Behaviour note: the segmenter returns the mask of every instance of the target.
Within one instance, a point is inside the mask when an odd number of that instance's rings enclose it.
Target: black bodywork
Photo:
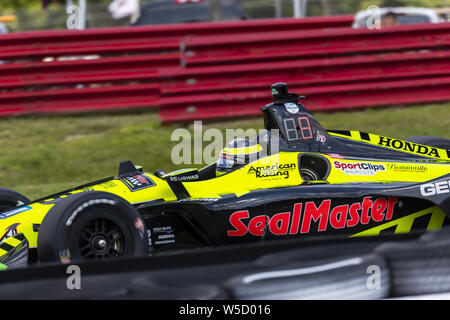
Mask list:
[[[175,202],[153,201],[137,207],[144,218],[151,237],[151,250],[161,250],[214,245],[285,238],[298,238],[314,236],[351,236],[376,227],[375,235],[393,234],[402,231],[390,221],[404,218],[409,219],[406,224],[410,223],[409,232],[425,232],[429,227],[437,206],[446,213],[442,225],[448,224],[450,213],[450,200],[448,193],[427,197],[423,196],[420,191],[421,183],[387,183],[327,184],[325,181],[330,170],[330,164],[326,158],[317,153],[338,153],[348,159],[363,159],[424,161],[425,157],[396,151],[330,135],[298,100],[298,95],[287,92],[286,84],[277,84],[272,87],[274,102],[261,108],[266,130],[278,129],[280,133],[279,148],[282,151],[304,152],[298,158],[297,168],[304,168],[312,159],[323,183],[307,183],[297,186],[253,191],[239,197],[233,194],[223,195],[221,199],[180,199]],[[300,110],[296,113],[308,119],[313,134],[326,137],[325,142],[321,142],[314,138],[307,140],[290,139],[286,119],[293,115],[283,106],[287,103],[296,104]],[[450,174],[429,182],[434,183],[449,182]],[[345,209],[345,218],[340,213],[341,207]],[[346,136],[347,131],[334,131]],[[417,218],[412,214],[420,212]],[[366,134],[361,132],[363,141]],[[297,131],[302,129],[294,126]]]
[[[152,203],[142,205],[137,208],[143,216],[152,239],[152,250],[162,250],[203,246],[209,246],[254,241],[287,238],[298,238],[316,236],[350,236],[371,228],[383,225],[387,220],[376,221],[370,216],[367,224],[359,223],[352,227],[348,227],[350,218],[346,220],[347,225],[341,228],[334,227],[330,221],[330,213],[334,208],[345,205],[363,204],[366,198],[373,203],[377,201],[394,202],[395,219],[405,218],[413,212],[430,210],[413,221],[410,232],[425,232],[433,213],[433,208],[437,203],[442,208],[446,208],[444,225],[449,224],[450,204],[448,197],[442,196],[431,201],[422,196],[419,189],[421,184],[373,184],[358,184],[338,185],[340,186],[326,184],[308,185],[267,190],[260,190],[251,192],[238,198],[234,195],[213,201],[207,199],[203,200],[182,200],[177,202],[156,204]],[[330,204],[317,221],[311,218],[308,232],[302,232],[302,222],[298,225],[297,232],[290,232],[296,204],[314,203],[315,208],[319,208],[326,201]],[[262,235],[253,234],[249,231],[248,222],[256,217],[267,216],[269,221],[276,215],[282,213],[289,213],[288,233],[276,234],[268,230],[269,222],[262,231]],[[242,220],[248,227],[247,232],[241,236],[232,237],[227,233],[234,230],[230,220],[232,215],[240,211],[248,211],[248,217]],[[397,225],[381,230],[378,235],[395,234]],[[450,174],[435,181],[445,181],[450,178]],[[163,240],[174,240],[171,245]]]

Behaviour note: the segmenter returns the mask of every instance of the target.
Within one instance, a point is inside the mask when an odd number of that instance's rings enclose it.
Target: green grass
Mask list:
[[[0,185],[18,190],[31,198],[36,198],[93,180],[117,174],[118,162],[129,159],[151,172],[158,168],[168,171],[180,167],[171,162],[171,150],[178,142],[170,142],[172,131],[182,126],[176,125],[160,127],[157,114],[149,112],[136,112],[129,114],[120,113],[110,114],[98,113],[86,115],[66,115],[42,117],[19,117],[0,120],[0,166]],[[358,130],[402,138],[417,135],[432,135],[450,138],[450,104],[444,104],[402,108],[372,109],[361,111],[329,113],[315,113],[316,118],[328,129],[341,129]],[[263,120],[259,118],[206,124],[204,129],[215,128],[223,130],[227,128],[263,128]],[[193,165],[180,165],[188,168]]]

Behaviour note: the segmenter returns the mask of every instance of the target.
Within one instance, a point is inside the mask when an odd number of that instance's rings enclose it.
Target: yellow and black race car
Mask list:
[[[286,84],[279,83],[272,86],[273,102],[261,108],[266,130],[255,139],[236,139],[228,143],[217,162],[201,169],[186,169],[168,173],[158,170],[153,173],[145,173],[129,161],[120,163],[118,176],[98,181],[31,202],[19,194],[9,190],[0,190],[0,203],[5,211],[0,214],[0,262],[11,265],[26,253],[30,261],[59,261],[66,263],[82,259],[101,259],[142,255],[163,250],[209,246],[252,241],[323,235],[360,236],[394,233],[423,232],[440,228],[447,223],[450,212],[450,140],[436,137],[415,137],[404,140],[356,131],[326,131],[299,101],[298,95],[288,92]]]

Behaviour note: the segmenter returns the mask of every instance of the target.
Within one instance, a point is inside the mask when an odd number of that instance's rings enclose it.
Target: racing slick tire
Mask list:
[[[390,290],[390,282],[389,271],[383,258],[377,255],[356,255],[319,261],[301,263],[249,273],[232,278],[225,283],[225,287],[230,296],[235,299],[280,300],[299,300],[338,299],[378,299],[387,297]]]
[[[112,258],[142,256],[147,254],[148,248],[145,224],[138,211],[126,201],[120,197],[106,192],[91,191],[71,195],[65,198],[60,198],[44,218],[40,226],[38,236],[38,258],[40,262],[59,261],[63,263],[70,263],[74,260],[96,260]]]
[[[320,261],[328,259],[335,259],[344,258],[350,256],[371,254],[375,247],[379,246],[379,242],[373,241],[374,242],[367,241],[362,243],[356,242],[357,243],[334,244],[323,246],[317,246],[302,248],[292,249],[275,253],[266,254],[256,260],[255,264],[262,267],[271,268],[296,263]]]
[[[0,212],[3,212],[7,210],[12,209],[16,207],[29,202],[29,199],[20,193],[13,190],[1,187],[0,188]]]
[[[117,290],[100,297],[96,297],[96,299],[107,300],[179,300],[222,300],[227,298],[225,291],[218,286],[214,285],[199,284],[195,285],[174,285],[168,286],[157,283],[152,277],[146,276],[138,276],[128,282],[131,282],[126,288],[126,290]]]
[[[415,137],[410,137],[405,139],[405,141],[407,141],[420,144],[443,149],[450,150],[450,139],[432,136],[413,136]]]
[[[450,228],[447,227],[440,230],[430,231],[421,236],[420,240],[411,241],[400,243],[395,242],[382,244],[374,252],[384,257],[389,267],[391,274],[391,297],[400,297],[441,293],[450,291]]]

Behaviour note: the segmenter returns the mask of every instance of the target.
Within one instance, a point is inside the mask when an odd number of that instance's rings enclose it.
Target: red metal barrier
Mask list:
[[[406,25],[380,30],[358,29],[343,28],[332,30],[293,31],[261,34],[242,34],[237,37],[232,35],[209,37],[193,37],[184,40],[183,48],[183,65],[187,66],[232,63],[244,63],[260,61],[278,61],[282,59],[292,59],[343,54],[356,54],[404,50],[438,48],[450,46],[450,23],[442,23],[440,24]]]
[[[403,104],[413,104],[446,101],[450,100],[450,76],[441,78],[410,80],[365,84],[356,84],[320,87],[307,89],[301,88],[307,99],[303,102],[311,111],[341,110],[346,109]],[[182,122],[189,122],[200,119],[205,120],[225,118],[233,118],[247,116],[252,116],[260,114],[260,107],[271,101],[270,91],[266,90],[262,91],[255,91],[244,94],[240,93],[204,95],[198,96],[165,98],[161,99],[160,117],[163,123]],[[293,86],[291,91],[297,91],[301,89]]]
[[[193,68],[171,67],[179,61],[179,54],[133,56],[71,61],[19,63],[0,65],[0,88],[15,88],[25,86],[33,86],[102,83],[115,83],[127,81],[143,81],[160,83],[162,95],[174,95],[245,90],[267,87],[267,83],[283,80],[291,84],[316,85],[335,82],[372,81],[409,77],[450,74],[450,51],[442,51],[384,54],[349,57],[340,57],[257,64],[198,67]]]
[[[139,85],[131,85],[115,86],[96,88],[87,88],[56,90],[29,92],[9,92],[0,94],[0,115],[14,115],[34,113],[48,113],[101,110],[106,110],[128,108],[138,108],[142,107],[155,106],[159,104],[159,93],[158,86],[151,84],[141,84]]]
[[[28,86],[57,86],[72,84],[82,84],[112,82],[134,81],[143,80],[157,80],[159,75],[158,70],[161,68],[179,65],[180,57],[178,53],[170,54],[97,58],[85,60],[45,62],[36,62],[16,63],[0,65],[0,88],[14,88]]]
[[[160,70],[159,78],[165,80],[161,84],[161,92],[163,96],[202,94],[207,94],[211,92],[234,92],[253,91],[259,89],[267,89],[268,84],[283,81],[288,83],[292,86],[305,87],[329,85],[337,83],[352,83],[386,81],[396,79],[450,75],[450,51],[431,51],[429,52],[393,53],[385,54],[315,59],[268,63],[261,63],[242,65],[213,66],[182,69],[170,68]]]
[[[248,21],[74,31],[33,32],[0,36],[0,60],[8,60],[0,66],[0,117],[15,114],[151,107],[159,108],[162,122],[185,122],[197,119],[213,119],[253,115],[259,112],[259,107],[271,100],[269,88],[272,83],[281,81],[289,83],[291,89],[307,96],[305,103],[311,110],[337,110],[351,108],[432,102],[450,100],[450,23],[400,26],[378,30],[334,28],[352,23],[348,16],[336,17]],[[61,61],[57,56],[70,56],[70,61]]]
[[[70,43],[64,43],[63,45],[56,43],[50,43],[45,46],[29,46],[25,47],[19,46],[12,46],[2,47],[0,54],[0,59],[4,60],[32,58],[39,58],[65,56],[79,56],[95,54],[98,55],[104,55],[121,54],[125,52],[131,52],[160,53],[167,51],[172,52],[177,52],[179,48],[179,41],[175,40],[160,41],[160,40],[144,40],[113,40],[92,42],[88,45],[83,41],[74,41]]]
[[[25,59],[23,58],[84,54],[104,54],[138,52],[155,52],[163,50],[178,50],[180,38],[192,35],[209,35],[247,33],[264,33],[270,31],[276,32],[290,30],[307,30],[321,28],[328,28],[349,27],[353,21],[353,16],[345,15],[343,16],[315,17],[300,19],[271,19],[225,22],[181,24],[154,26],[112,28],[93,29],[82,31],[73,30],[73,31],[64,30],[40,32],[28,32],[7,34],[0,37],[0,59]]]

